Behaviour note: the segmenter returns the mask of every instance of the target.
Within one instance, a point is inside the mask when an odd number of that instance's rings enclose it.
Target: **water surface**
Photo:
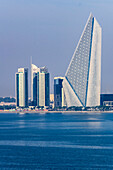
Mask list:
[[[5,114],[0,114],[0,169],[113,169],[113,113],[89,113],[65,114],[60,113],[36,114],[26,114],[22,115],[18,114],[7,114],[3,113]]]

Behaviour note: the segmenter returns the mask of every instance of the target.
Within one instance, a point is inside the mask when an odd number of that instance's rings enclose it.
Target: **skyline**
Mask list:
[[[18,2],[5,0],[4,2],[0,0],[0,17],[1,25],[0,38],[1,36],[0,45],[0,56],[1,60],[0,65],[0,77],[1,81],[0,86],[0,96],[15,96],[14,91],[14,87],[15,83],[14,79],[17,68],[22,67],[30,67],[30,56],[33,56],[33,62],[38,66],[47,66],[50,73],[51,79],[51,92],[53,92],[53,78],[56,76],[64,76],[69,62],[70,62],[74,50],[77,44],[90,12],[92,12],[99,22],[103,30],[102,51],[102,74],[101,93],[113,93],[113,79],[109,76],[113,74],[113,70],[112,66],[113,60],[112,58],[113,54],[112,43],[113,45],[113,34],[112,30],[113,24],[112,20],[113,13],[112,9],[113,7],[113,3],[111,0],[107,1],[94,1],[90,2],[89,0],[79,1],[74,2],[73,0],[69,1],[68,0],[60,2],[59,0],[53,2],[50,0],[47,2],[44,0],[42,3],[41,0],[31,2],[25,0],[24,2],[20,1]],[[30,75],[30,68],[29,70],[29,77]],[[29,87],[30,90],[30,84]]]

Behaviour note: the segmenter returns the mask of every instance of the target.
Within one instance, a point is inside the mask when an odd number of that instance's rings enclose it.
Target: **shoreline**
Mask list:
[[[31,114],[37,113],[41,114],[54,113],[66,113],[64,114],[69,113],[76,113],[74,114],[79,113],[113,113],[113,110],[105,111],[42,111],[44,110],[38,111],[11,111],[7,110],[9,111],[0,111],[0,115],[2,113],[10,113],[23,114],[28,114],[26,113]]]

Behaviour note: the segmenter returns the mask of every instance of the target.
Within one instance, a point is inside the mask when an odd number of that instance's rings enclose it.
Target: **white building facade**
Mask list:
[[[95,106],[99,106],[100,104],[100,99],[101,79],[101,31],[102,33],[101,28],[97,21],[93,16],[91,13],[90,15],[87,22],[85,27],[78,44],[73,55],[70,63],[66,72],[65,77],[63,83],[63,87],[66,99],[67,107],[76,106],[81,106],[85,107],[89,106],[90,107]]]
[[[19,68],[17,73],[15,75],[15,87],[16,101],[16,106],[19,107],[28,107],[28,69],[26,68]]]
[[[49,79],[50,79],[49,76],[48,69],[46,67],[42,67],[40,68],[33,64],[31,64],[31,101],[32,101],[34,106],[38,106],[43,107],[49,106],[50,100],[50,94]]]

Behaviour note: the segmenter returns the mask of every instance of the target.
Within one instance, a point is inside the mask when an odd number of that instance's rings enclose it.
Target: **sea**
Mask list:
[[[0,169],[6,170],[25,169],[31,169],[35,170],[36,169],[40,170],[44,169],[59,170],[67,170],[80,169],[78,170],[87,169],[113,169],[113,113],[45,113],[47,114],[41,113],[24,114],[14,113],[1,113],[0,116]]]

